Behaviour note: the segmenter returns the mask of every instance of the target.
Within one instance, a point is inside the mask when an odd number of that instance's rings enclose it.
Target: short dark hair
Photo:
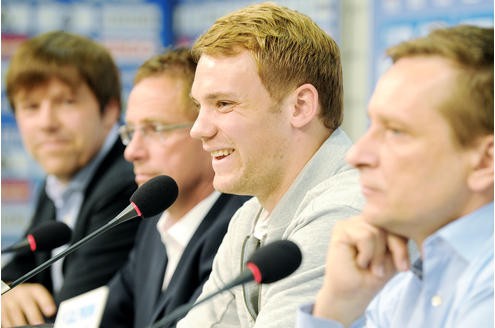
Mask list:
[[[196,63],[192,56],[191,49],[186,47],[179,47],[175,48],[170,48],[161,53],[150,58],[141,65],[138,69],[134,79],[134,84],[138,84],[141,80],[152,77],[165,75],[183,81],[183,102],[186,106],[183,109],[185,115],[193,121],[197,118],[198,112],[194,104],[190,95],[191,87],[193,82],[197,64]]]
[[[73,88],[80,82],[86,83],[97,99],[101,112],[112,101],[116,101],[120,110],[121,106],[121,85],[119,71],[110,53],[106,48],[94,41],[82,36],[60,31],[54,31],[39,35],[26,41],[21,44],[11,59],[6,78],[6,84],[7,96],[11,107],[15,112],[14,96],[19,90],[30,89],[54,77],[58,78]]]

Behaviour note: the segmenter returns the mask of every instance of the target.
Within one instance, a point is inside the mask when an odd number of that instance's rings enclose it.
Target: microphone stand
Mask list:
[[[73,244],[69,247],[64,250],[51,258],[39,266],[33,269],[24,275],[19,278],[15,280],[4,288],[3,282],[2,286],[1,295],[2,295],[18,285],[24,282],[33,276],[42,271],[55,262],[61,258],[73,252],[88,241],[96,237],[100,234],[112,228],[122,222],[121,217],[127,214],[124,209],[121,214],[101,227],[91,233]],[[134,208],[130,204],[128,207]],[[138,215],[133,216],[137,217]]]
[[[181,306],[177,308],[168,315],[153,324],[148,328],[159,328],[176,320],[182,317],[186,314],[194,307],[203,303],[217,295],[238,285],[246,283],[251,281],[254,279],[252,271],[245,271],[235,279],[226,285],[222,288],[196,302],[192,301]]]

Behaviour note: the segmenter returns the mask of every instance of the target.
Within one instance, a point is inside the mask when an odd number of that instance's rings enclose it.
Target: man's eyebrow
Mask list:
[[[224,98],[231,98],[235,97],[233,93],[227,92],[214,92],[216,93],[211,93],[206,95],[205,100],[207,100],[209,101]],[[194,102],[198,102],[198,100],[194,98],[195,97],[191,95],[193,94],[189,94],[190,97]]]

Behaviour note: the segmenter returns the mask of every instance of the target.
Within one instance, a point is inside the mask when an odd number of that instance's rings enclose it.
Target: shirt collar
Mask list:
[[[194,233],[215,202],[220,196],[219,191],[215,191],[204,199],[194,207],[179,220],[172,225],[168,214],[166,211],[161,217],[157,224],[157,229],[161,236],[162,241],[165,245],[168,240],[172,239],[184,248],[188,244]]]
[[[47,178],[45,190],[49,198],[57,205],[63,204],[63,198],[66,193],[77,191],[82,192],[87,186],[90,180],[100,163],[109,151],[118,137],[118,124],[115,124],[108,134],[102,146],[96,156],[91,161],[75,174],[68,184],[62,183],[58,178],[53,175],[48,175]]]
[[[436,238],[440,238],[450,245],[451,247],[467,261],[469,261],[477,256],[479,251],[483,246],[486,241],[493,237],[494,202],[491,202],[468,214],[450,223],[439,230],[425,241],[425,245],[431,242]]]

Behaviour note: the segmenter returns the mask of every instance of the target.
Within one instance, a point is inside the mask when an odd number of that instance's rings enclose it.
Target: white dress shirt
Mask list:
[[[181,257],[186,247],[196,230],[219,197],[220,193],[215,191],[195,206],[181,218],[175,222],[171,220],[168,210],[164,212],[157,224],[157,229],[160,234],[162,242],[165,246],[168,260],[163,281],[162,290],[166,289]]]

